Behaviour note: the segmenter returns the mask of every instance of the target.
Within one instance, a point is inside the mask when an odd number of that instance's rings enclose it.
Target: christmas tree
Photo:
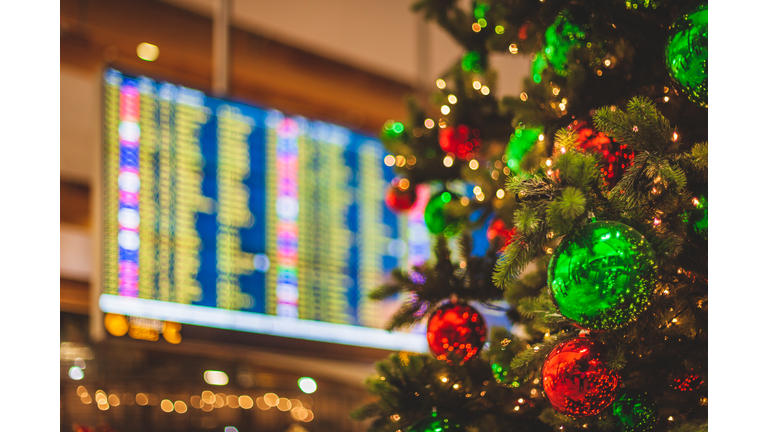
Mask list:
[[[538,431],[599,430],[604,431],[707,430],[707,386],[708,257],[707,214],[707,2],[684,3],[661,0],[597,0],[588,2],[553,0],[477,0],[468,11],[454,0],[421,0],[412,7],[426,19],[435,21],[465,49],[465,55],[442,77],[429,104],[409,103],[410,118],[385,124],[382,137],[398,176],[386,199],[404,212],[414,202],[416,185],[429,185],[434,193],[425,209],[426,226],[434,235],[434,256],[422,265],[394,272],[371,297],[378,300],[400,295],[407,299],[389,323],[389,329],[403,329],[425,320],[431,354],[398,353],[380,362],[366,386],[377,399],[351,414],[358,420],[372,419],[370,431]],[[489,57],[494,51],[531,58],[531,71],[519,95],[498,98],[494,91],[498,71],[489,69]],[[486,328],[483,318],[468,302],[504,306],[513,329]],[[491,246],[483,256],[473,256],[472,232],[486,229]],[[473,185],[474,198],[462,197],[459,185]]]

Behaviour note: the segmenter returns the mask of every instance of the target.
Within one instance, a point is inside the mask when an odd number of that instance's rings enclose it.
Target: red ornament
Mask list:
[[[576,146],[581,149],[597,154],[601,154],[604,160],[600,167],[601,172],[606,186],[613,188],[621,178],[626,170],[634,163],[634,151],[628,148],[626,144],[622,145],[611,139],[601,132],[597,132],[593,129],[587,126],[587,123],[583,121],[575,121],[569,127],[578,132],[576,139]]]
[[[447,127],[439,131],[439,142],[442,149],[447,153],[454,153],[459,159],[466,160],[474,157],[474,153],[481,146],[481,142],[479,138],[480,132],[478,129],[471,130],[467,125],[460,125],[456,127]]]
[[[605,346],[595,339],[580,337],[563,342],[557,346],[548,355],[542,368],[542,382],[545,395],[555,410],[573,417],[584,417],[597,415],[611,404],[616,398],[621,382],[618,373],[605,365],[603,359],[605,355]]]
[[[408,210],[415,204],[417,196],[416,195],[415,188],[408,187],[410,188],[403,190],[395,186],[391,186],[385,196],[385,204],[395,213]]]
[[[429,347],[438,360],[443,360],[449,363],[458,359],[460,366],[478,354],[486,340],[487,330],[483,317],[479,312],[469,305],[448,303],[435,311],[429,319],[426,334]]]
[[[501,218],[497,217],[492,221],[487,230],[486,234],[489,241],[493,243],[497,238],[499,239],[497,244],[501,244],[498,250],[499,252],[505,249],[512,241],[516,233],[516,227],[508,228],[505,222]]]

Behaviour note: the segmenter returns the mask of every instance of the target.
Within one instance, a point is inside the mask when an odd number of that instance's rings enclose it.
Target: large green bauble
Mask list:
[[[437,418],[433,417],[422,420],[410,427],[407,432],[464,432],[465,430],[462,426],[457,423],[446,418]]]
[[[460,198],[457,194],[447,191],[442,191],[432,196],[425,207],[424,216],[426,225],[429,232],[433,234],[443,234],[449,237],[459,233],[463,227],[463,218],[459,216],[453,215],[447,211],[447,207],[452,204],[456,205],[460,202]]]
[[[708,106],[707,100],[708,92],[707,88],[708,78],[708,5],[706,0],[684,11],[674,22],[670,28],[670,35],[665,50],[666,67],[672,79],[686,97],[691,101],[704,107]]]
[[[646,393],[638,390],[627,390],[618,396],[611,408],[612,413],[621,432],[647,432],[653,430],[658,420],[658,408],[654,399]]]
[[[629,226],[616,222],[602,221],[588,224],[569,236],[557,247],[548,269],[548,283],[554,301],[563,316],[575,322],[579,327],[589,330],[613,330],[621,327],[638,316],[646,307],[654,288],[657,270],[655,255],[647,240],[638,232]]]

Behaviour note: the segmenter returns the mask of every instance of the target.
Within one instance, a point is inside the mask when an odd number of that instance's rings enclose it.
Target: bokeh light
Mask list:
[[[137,47],[137,56],[143,60],[151,62],[156,60],[159,56],[159,48],[153,44],[145,43],[140,43]]]
[[[298,380],[298,384],[301,391],[307,394],[314,393],[317,389],[317,384],[315,380],[309,377],[303,377]]]
[[[238,402],[240,407],[244,409],[250,409],[253,407],[254,403],[252,398],[246,395],[243,395],[239,397]]]
[[[76,380],[80,380],[84,378],[84,373],[82,369],[80,367],[76,366],[72,366],[69,370],[68,374],[71,379]]]
[[[220,386],[228,384],[228,376],[224,372],[220,371],[210,370],[204,371],[204,378],[205,382],[211,385],[215,385]]]

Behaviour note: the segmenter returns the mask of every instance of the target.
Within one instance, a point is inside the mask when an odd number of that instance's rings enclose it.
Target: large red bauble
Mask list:
[[[481,142],[479,138],[479,129],[470,130],[467,125],[460,125],[456,127],[447,127],[439,131],[439,142],[442,149],[447,153],[454,153],[460,159],[465,160],[474,157],[474,152],[479,149]]]
[[[391,186],[385,196],[385,203],[392,211],[397,212],[408,210],[415,204],[417,196],[416,193],[415,188],[410,188],[403,190],[395,186]]]
[[[548,355],[542,368],[542,382],[545,395],[555,410],[573,417],[583,417],[597,415],[611,404],[616,398],[621,382],[620,378],[617,372],[611,369],[604,363],[605,353],[605,346],[595,339],[579,337],[564,342],[556,346]]]
[[[512,241],[516,233],[516,228],[513,226],[509,229],[503,219],[499,218],[495,218],[490,224],[487,230],[486,234],[489,241],[494,242],[495,239],[499,238],[501,246],[499,247],[498,251],[504,250]]]
[[[577,147],[590,152],[602,155],[604,160],[600,167],[601,172],[605,185],[611,188],[615,186],[621,178],[626,170],[634,163],[634,152],[624,144],[622,145],[611,139],[601,132],[597,132],[593,129],[587,126],[587,123],[583,121],[575,121],[569,127],[574,129],[577,133],[576,142]]]
[[[443,360],[449,362],[458,361],[460,365],[476,356],[479,352],[486,340],[487,330],[485,322],[481,314],[471,306],[461,303],[455,304],[449,303],[436,310],[429,319],[426,334],[429,347],[438,360]]]

